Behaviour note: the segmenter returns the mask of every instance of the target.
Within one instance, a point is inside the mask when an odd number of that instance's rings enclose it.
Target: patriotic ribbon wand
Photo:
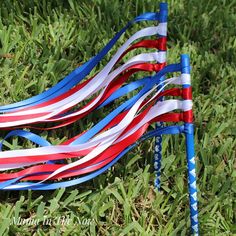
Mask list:
[[[131,147],[136,145],[136,141],[145,139],[157,135],[170,133],[171,134],[184,132],[186,136],[186,142],[188,163],[191,215],[192,227],[197,228],[196,176],[195,175],[195,164],[192,144],[193,129],[191,116],[192,112],[191,89],[190,85],[189,66],[180,66],[188,62],[186,55],[181,56],[181,64],[175,64],[167,66],[156,75],[150,78],[148,85],[143,92],[132,98],[116,109],[100,122],[91,129],[79,136],[69,141],[63,145],[53,146],[47,146],[39,148],[6,151],[1,153],[0,164],[1,171],[26,167],[23,171],[19,171],[12,174],[4,173],[0,175],[0,189],[13,189],[18,190],[23,189],[46,190],[74,185],[88,180],[104,172],[127,152]],[[173,72],[182,70],[181,76],[168,79],[162,82],[166,86],[171,83],[184,85],[182,89],[174,88],[167,90],[161,92],[162,88],[150,98],[149,97],[160,83],[153,87],[160,77],[170,72]],[[171,126],[157,129],[146,134],[144,134],[150,124],[155,121],[172,122],[185,121],[184,126]],[[78,160],[69,164],[47,164],[46,161],[51,160],[55,161],[69,158],[78,158]],[[48,180],[59,179],[81,175],[85,175],[80,178],[53,183],[44,183]],[[171,99],[155,103],[160,97],[165,95],[174,96],[180,96],[185,100]],[[29,132],[24,131],[31,136],[31,139],[37,143],[38,137]],[[130,101],[135,100],[134,104],[129,110],[124,109],[130,105]],[[171,113],[169,112],[181,109],[183,113]],[[38,182],[24,182],[27,180],[41,180]],[[28,135],[22,134],[23,137]]]
[[[116,77],[130,66],[121,68],[114,73],[109,70],[126,52],[121,50],[116,56],[101,73],[107,80],[103,84],[95,83],[94,88],[83,84],[90,93],[82,94],[83,86],[73,89],[72,77],[64,81],[64,86],[55,86],[49,93],[39,95],[26,101],[1,107],[1,127],[5,129],[19,125],[25,125],[39,122],[64,120],[68,119],[67,111],[75,104],[70,100],[65,102],[59,113],[54,113],[52,110],[62,106],[58,101],[58,107],[50,107],[58,97],[63,98],[59,102],[79,91],[83,99],[103,88],[103,95],[94,104],[95,109],[107,102],[107,104],[124,93],[124,88],[131,90],[134,84],[138,89],[138,85],[143,86],[141,92],[120,106],[90,130],[58,146],[51,146],[47,141],[32,133],[23,130],[10,132],[5,138],[16,135],[27,138],[45,147],[33,149],[1,152],[0,166],[1,170],[18,169],[24,167],[24,169],[13,173],[4,173],[0,175],[0,189],[28,189],[43,190],[69,186],[86,181],[102,173],[115,163],[122,156],[139,142],[151,137],[163,134],[185,133],[187,153],[190,197],[191,225],[193,233],[198,234],[196,178],[195,166],[191,101],[189,59],[187,55],[182,55],[181,63],[168,66],[161,70],[162,66],[155,70],[159,71],[156,76],[144,78],[138,83],[132,83],[121,88],[121,83],[127,79],[124,75],[119,83],[112,83]],[[150,124],[157,121],[164,122],[175,121],[173,122],[184,121],[184,126],[172,126],[156,129],[145,134]],[[42,108],[49,107],[47,111],[51,112],[43,121],[41,113],[34,113],[37,117],[36,121],[24,119],[26,115],[32,115],[29,111]],[[92,59],[79,69],[83,78],[96,64]],[[183,71],[181,76],[161,81],[164,75],[169,72],[179,71]],[[182,84],[183,89],[174,88],[164,91],[163,88],[171,83]],[[76,179],[52,183],[45,183],[49,180],[68,178],[84,175]],[[162,101],[162,97],[167,95],[174,96],[181,96],[184,100],[170,100]],[[151,70],[137,64],[132,64],[138,57],[130,60],[132,69]],[[67,159],[69,158],[80,158],[76,161],[69,164],[65,162],[59,164],[54,161]],[[136,18],[136,21],[153,18],[153,13]],[[146,99],[156,88],[160,88],[152,98]],[[182,109],[183,113],[170,113],[177,109]],[[145,55],[140,55],[142,62],[146,62]],[[76,119],[82,114],[88,114],[80,112],[75,115]],[[161,63],[165,63],[161,57],[157,60]],[[67,92],[69,96],[59,97]],[[53,164],[48,164],[48,160],[53,160]],[[164,33],[163,27],[158,29]],[[26,182],[34,180],[39,182]],[[39,119],[36,114],[40,114]],[[68,122],[76,121],[72,119]]]

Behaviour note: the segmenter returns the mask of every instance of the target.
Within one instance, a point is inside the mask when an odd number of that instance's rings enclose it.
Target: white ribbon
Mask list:
[[[67,109],[72,107],[96,92],[104,85],[108,86],[108,83],[114,79],[121,71],[133,65],[144,62],[157,60],[159,56],[160,62],[164,62],[165,55],[164,57],[165,52],[141,54],[133,58],[123,65],[114,71],[108,76],[109,73],[116,62],[129,45],[135,40],[139,38],[151,35],[158,33],[160,29],[160,24],[156,27],[149,27],[141,30],[137,32],[129,39],[123,44],[113,57],[103,69],[84,87],[64,100],[42,108],[38,108],[30,110],[13,112],[9,114],[0,115],[0,117],[5,117],[15,115],[37,114],[44,112],[49,112],[49,114],[35,118],[28,119],[17,121],[8,122],[0,123],[0,127],[10,127],[45,120],[54,116]],[[89,107],[84,110],[79,111],[79,115],[86,111]],[[72,114],[69,117],[76,115],[78,115],[78,113]],[[99,99],[102,95],[102,92],[99,96]],[[96,100],[91,106],[99,100]]]
[[[105,132],[98,135],[91,139],[87,142],[82,144],[71,146],[65,146],[61,145],[55,146],[51,146],[36,148],[23,150],[19,150],[7,151],[0,153],[0,158],[11,158],[23,156],[28,156],[47,155],[61,153],[65,153],[74,152],[87,149],[93,147],[98,146],[86,156],[78,161],[71,163],[62,168],[70,168],[71,166],[78,165],[92,159],[104,151],[107,147],[120,141],[129,136],[137,130],[144,124],[156,116],[169,112],[176,109],[191,110],[192,102],[188,100],[181,101],[179,100],[166,100],[162,102],[158,102],[146,115],[144,119],[138,124],[125,134],[123,136],[119,137],[126,127],[131,123],[135,116],[141,104],[146,98],[149,95],[157,88],[155,86],[154,88],[141,97],[134,105],[129,111],[119,124]],[[18,163],[15,165],[12,164],[8,165],[9,164],[0,165],[0,170],[5,170],[11,168],[17,168],[34,164],[32,163]],[[180,83],[180,77],[175,77],[162,82],[171,83]],[[61,169],[57,171],[64,171],[64,169]],[[39,163],[43,161],[37,162]],[[149,99],[152,100],[153,98]]]

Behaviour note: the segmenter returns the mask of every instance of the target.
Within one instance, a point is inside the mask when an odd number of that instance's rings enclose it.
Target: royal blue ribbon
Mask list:
[[[141,137],[139,141],[136,142],[127,148],[123,151],[114,159],[108,164],[100,169],[92,173],[76,179],[72,180],[55,183],[41,183],[37,185],[35,185],[31,187],[21,187],[22,186],[26,184],[36,184],[33,182],[27,182],[15,184],[20,187],[17,187],[10,190],[25,190],[29,189],[36,190],[51,190],[59,188],[63,188],[75,185],[77,185],[90,180],[101,174],[107,170],[112,166],[123,156],[130,150],[136,146],[141,142],[147,139],[154,137],[158,135],[167,134],[178,134],[184,131],[184,127],[180,126],[168,126],[170,127],[166,127],[159,129],[154,130],[149,132]],[[0,183],[0,189],[3,189],[10,185],[15,183],[19,180],[28,176],[31,176],[28,174]],[[43,172],[41,173],[36,173],[39,174],[47,174],[50,172]]]
[[[122,104],[103,119],[89,130],[73,141],[70,145],[74,145],[84,143],[94,136],[106,126],[110,121],[114,119],[117,115],[133,106],[137,100],[153,87],[154,85],[159,83],[161,77],[167,73],[180,71],[181,67],[180,64],[173,64],[167,66],[155,75],[151,77],[146,77],[139,81],[136,81],[121,88],[111,95],[102,105],[105,105],[117,98],[121,97],[126,93],[130,92],[137,88],[143,87],[138,94],[133,97]],[[23,137],[41,146],[47,146],[51,144],[44,139],[37,135],[33,133],[28,131],[19,130],[15,130],[9,132],[0,143],[0,151],[2,151],[2,146],[4,141],[8,138],[14,136],[18,136]]]
[[[161,17],[162,19],[163,14],[157,13],[144,13],[128,23],[125,27],[114,36],[109,42],[96,56],[92,57],[89,61],[77,68],[73,71],[61,81],[46,91],[38,95],[32,97],[23,101],[7,105],[0,106],[0,112],[4,112],[15,111],[23,107],[25,108],[42,103],[43,102],[50,100],[70,90],[73,86],[77,84],[88,75],[91,71],[104,57],[110,50],[121,36],[129,27],[135,23],[143,21],[158,21]]]

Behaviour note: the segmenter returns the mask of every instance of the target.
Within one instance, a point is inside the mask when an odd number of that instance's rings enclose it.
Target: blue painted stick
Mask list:
[[[195,162],[194,141],[194,127],[192,123],[185,123],[184,126],[185,126],[186,148],[187,159],[188,177],[189,192],[190,210],[191,230],[193,235],[199,235],[198,222],[197,196],[196,181],[196,167]],[[182,74],[189,74],[190,76],[190,61],[189,56],[184,54],[185,55],[181,55]],[[188,87],[192,85],[183,85],[183,89]]]
[[[155,137],[155,141],[154,156],[154,169],[156,176],[155,183],[154,181],[154,185],[160,192],[160,183],[161,169],[162,151],[162,136],[160,135]],[[159,22],[162,23],[163,23],[167,22],[168,10],[168,4],[166,3],[161,3],[159,4],[160,12],[160,18]],[[164,122],[157,122],[156,125],[156,130],[157,128],[161,128],[164,126],[163,123]],[[160,81],[163,81],[165,78],[166,77],[162,77]],[[163,100],[163,98],[159,99],[162,100]]]

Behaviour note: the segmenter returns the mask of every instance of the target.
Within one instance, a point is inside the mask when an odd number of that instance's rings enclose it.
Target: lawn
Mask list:
[[[153,157],[153,140],[146,141],[131,151],[107,172],[93,180],[78,186],[52,191],[1,191],[0,200],[0,235],[188,235],[190,226],[184,137],[180,135],[164,136],[161,193],[154,190]],[[179,61],[179,55],[187,52],[191,56],[195,125],[195,137],[197,164],[200,230],[201,235],[236,235],[236,79],[236,0],[191,0],[169,0],[168,38],[168,63],[175,63]],[[40,93],[55,84],[79,65],[98,53],[114,35],[130,20],[136,16],[147,11],[158,11],[158,1],[150,0],[113,1],[103,0],[88,1],[84,0],[33,1],[1,0],[0,6],[0,105],[19,101]],[[106,110],[94,113],[68,127],[48,132],[36,132],[54,144],[58,144],[67,139],[90,127],[103,117],[110,108]],[[138,30],[153,23],[135,24],[119,41],[117,45],[95,69],[92,73],[98,72],[107,62],[119,46]],[[22,139],[14,138],[6,142],[6,149],[22,148]],[[16,219],[35,219],[38,223],[26,222],[17,224]],[[0,140],[7,132],[0,131]],[[24,142],[24,146],[33,146],[29,142]]]

